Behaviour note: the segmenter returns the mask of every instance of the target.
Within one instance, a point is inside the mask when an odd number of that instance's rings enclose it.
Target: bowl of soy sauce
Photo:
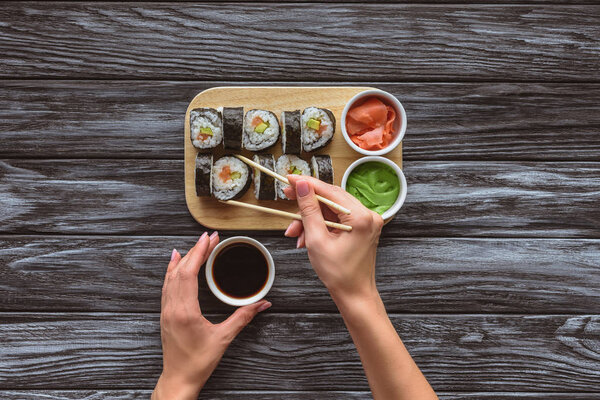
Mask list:
[[[208,258],[205,272],[208,285],[212,293],[221,301],[232,306],[241,306],[254,303],[264,298],[271,288],[275,277],[275,270],[273,258],[264,245],[251,237],[237,236],[226,239],[218,244]]]

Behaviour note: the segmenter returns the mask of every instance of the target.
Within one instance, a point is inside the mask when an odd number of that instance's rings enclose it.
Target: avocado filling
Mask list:
[[[315,130],[319,130],[321,122],[321,121],[311,118],[307,121],[307,126],[312,129]]]
[[[200,128],[200,133],[204,135],[213,136],[213,133],[211,128],[209,127],[204,127]]]
[[[263,123],[259,123],[254,129],[255,132],[258,133],[264,133],[264,132],[269,126],[270,125],[266,122],[261,122]]]
[[[302,171],[295,166],[293,165],[291,165],[288,171],[290,174],[294,174],[301,175],[302,173]]]

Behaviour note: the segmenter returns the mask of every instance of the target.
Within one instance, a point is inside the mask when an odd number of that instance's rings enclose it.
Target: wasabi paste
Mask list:
[[[365,206],[371,210],[376,212],[382,214],[392,206],[398,197],[400,190],[400,182],[394,170],[388,165],[378,162],[367,162],[356,167],[349,176],[346,185],[346,191],[353,195]]]

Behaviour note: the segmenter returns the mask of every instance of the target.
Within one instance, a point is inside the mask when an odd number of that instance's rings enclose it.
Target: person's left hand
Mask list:
[[[182,258],[177,251],[173,250],[162,291],[160,326],[163,354],[163,370],[153,393],[152,399],[197,399],[201,389],[217,365],[228,346],[242,329],[250,322],[257,313],[265,310],[271,306],[270,302],[263,300],[251,305],[238,308],[228,319],[218,324],[213,324],[203,317],[198,300],[198,275],[200,268],[219,241],[217,231],[209,237],[205,231],[193,248]]]

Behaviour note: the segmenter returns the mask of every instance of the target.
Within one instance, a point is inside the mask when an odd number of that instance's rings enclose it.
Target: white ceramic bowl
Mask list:
[[[264,298],[271,288],[273,284],[275,275],[275,268],[273,259],[266,247],[256,240],[249,237],[241,236],[236,236],[227,239],[219,243],[212,252],[207,260],[205,273],[208,286],[211,291],[218,299],[227,304],[234,306],[242,306],[252,304]],[[221,249],[226,246],[233,243],[246,243],[252,245],[261,251],[267,260],[268,268],[268,274],[267,281],[263,289],[251,297],[243,298],[234,298],[221,291],[216,284],[212,272],[215,259]]]
[[[371,89],[359,93],[352,97],[343,110],[341,118],[341,130],[344,138],[350,147],[361,154],[368,155],[383,155],[388,153],[397,147],[400,143],[405,135],[407,123],[406,113],[403,106],[397,98],[389,93],[378,89]],[[379,97],[385,104],[393,107],[396,113],[396,118],[393,125],[393,140],[384,148],[380,150],[369,150],[363,149],[355,144],[350,138],[346,128],[346,117],[349,110],[355,103],[365,98],[372,96]]]
[[[395,172],[400,182],[400,189],[398,197],[393,205],[381,215],[384,220],[392,218],[400,209],[405,201],[407,193],[407,182],[404,173],[397,164],[387,158],[379,156],[366,156],[354,161],[346,170],[342,179],[341,186],[345,191],[348,178],[351,172],[358,166],[367,162],[379,162],[390,166]]]

